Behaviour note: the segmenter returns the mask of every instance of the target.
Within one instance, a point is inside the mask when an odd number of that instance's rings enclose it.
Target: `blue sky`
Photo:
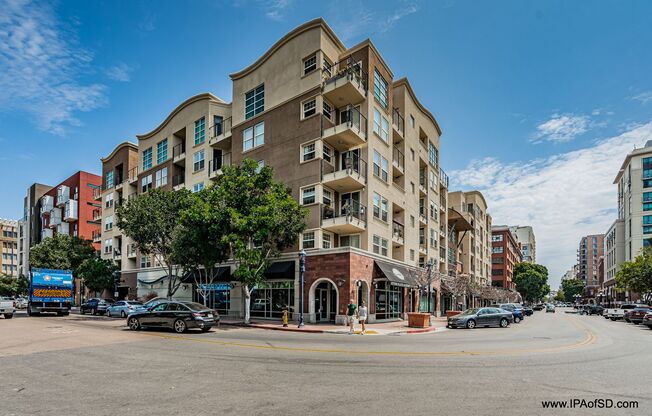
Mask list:
[[[322,15],[349,47],[370,36],[397,77],[408,76],[421,101],[432,111],[442,127],[441,161],[456,188],[483,190],[496,224],[533,224],[539,243],[539,261],[551,268],[553,286],[574,261],[576,247],[582,234],[604,232],[615,218],[616,192],[611,182],[626,152],[652,138],[652,22],[652,2],[640,1],[410,1],[352,1],[316,2],[281,0],[190,1],[87,1],[33,2],[25,0],[0,0],[0,217],[21,217],[24,191],[33,181],[53,184],[80,169],[100,172],[99,156],[108,154],[116,144],[152,129],[181,101],[196,93],[210,91],[224,99],[232,99],[228,74],[249,65],[280,37],[305,21]]]

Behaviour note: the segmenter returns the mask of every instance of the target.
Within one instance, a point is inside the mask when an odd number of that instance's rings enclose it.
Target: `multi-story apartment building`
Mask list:
[[[101,158],[102,166],[102,187],[94,191],[94,198],[101,206],[101,210],[94,211],[94,217],[101,214],[101,228],[94,231],[92,236],[95,243],[101,245],[101,257],[115,262],[121,271],[121,275],[117,290],[119,299],[129,298],[134,299],[137,293],[136,272],[140,264],[134,244],[113,224],[117,221],[114,209],[126,200],[134,198],[137,194],[139,185],[138,170],[138,146],[130,142],[122,142],[108,156]],[[168,173],[163,177],[159,174],[155,185],[168,184]],[[163,157],[163,150],[166,154],[164,160],[168,160],[167,149],[161,149],[159,160]],[[145,175],[143,185],[147,186],[147,179]]]
[[[40,203],[41,197],[53,188],[48,185],[33,183],[27,190],[24,200],[24,213],[19,225],[19,273],[28,277],[29,269],[29,258],[30,248],[39,243],[41,240],[42,218],[40,210]]]
[[[15,277],[19,277],[18,258],[18,244],[19,228],[17,220],[0,219],[0,275]]]
[[[597,295],[599,287],[598,268],[598,262],[600,257],[604,255],[604,234],[598,234],[581,237],[577,254],[578,262],[578,271],[577,278],[583,281],[586,286],[584,296],[589,298],[593,298]]]
[[[209,93],[194,96],[179,105],[157,128],[138,137],[138,194],[153,188],[200,190],[218,176],[224,165],[240,164],[246,157],[274,168],[275,179],[287,184],[295,198],[310,211],[307,230],[300,237],[299,247],[284,254],[267,272],[268,282],[253,292],[252,316],[277,319],[282,314],[281,305],[293,305],[296,319],[299,301],[299,248],[307,251],[305,279],[306,320],[344,322],[345,307],[351,300],[370,305],[370,320],[402,318],[407,311],[423,310],[428,303],[425,294],[432,291],[431,310],[438,310],[440,294],[439,276],[447,273],[447,177],[440,167],[440,128],[435,118],[420,102],[406,77],[394,81],[394,73],[369,39],[348,49],[323,19],[312,20],[290,32],[247,68],[230,75],[233,87],[233,102],[229,104]],[[220,268],[222,284],[217,284],[211,298],[220,312],[237,316],[242,313],[241,289],[231,280],[229,267]],[[136,267],[138,294],[165,291],[165,273],[147,258],[138,256]],[[191,282],[186,283],[175,296],[181,298],[195,297]],[[430,282],[430,291],[423,288]]]
[[[498,287],[515,290],[515,284],[513,280],[513,271],[516,264],[522,261],[522,254],[519,243],[516,236],[511,227],[505,226],[492,226],[492,285]]]
[[[512,232],[516,235],[517,241],[521,244],[522,261],[532,263],[536,263],[536,241],[532,226],[515,226],[511,227]]]
[[[463,232],[457,238],[458,255],[456,256],[461,268],[458,274],[466,274],[470,276],[474,284],[481,287],[491,285],[491,271],[492,267],[491,260],[491,235],[492,219],[487,210],[488,206],[482,193],[476,190],[467,192],[461,191],[449,192],[448,197],[449,204],[456,211],[461,213],[467,212],[472,229],[467,232]],[[472,296],[464,306],[472,307],[481,305],[484,301],[478,296]]]

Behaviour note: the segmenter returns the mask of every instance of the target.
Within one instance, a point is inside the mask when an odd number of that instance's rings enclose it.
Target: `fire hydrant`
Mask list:
[[[282,318],[283,327],[288,327],[288,310],[284,308]]]

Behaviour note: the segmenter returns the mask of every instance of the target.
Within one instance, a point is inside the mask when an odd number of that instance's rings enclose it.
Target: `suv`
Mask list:
[[[80,306],[80,313],[83,314],[90,311],[92,315],[103,314],[106,312],[107,307],[114,303],[114,300],[110,299],[91,298],[84,303]]]
[[[518,323],[524,319],[524,313],[523,309],[520,305],[509,303],[505,303],[507,304],[493,305],[491,306],[494,307],[498,307],[498,308],[512,312],[514,319],[514,323]]]
[[[580,315],[602,315],[604,310],[604,308],[600,305],[590,304],[586,304],[588,305],[582,305],[580,310],[579,311]]]
[[[630,322],[634,324],[639,324],[643,322],[645,315],[651,312],[652,311],[650,307],[640,306],[630,311],[628,317]]]
[[[0,315],[4,315],[5,319],[12,319],[15,311],[15,302],[13,298],[7,297],[0,297]]]

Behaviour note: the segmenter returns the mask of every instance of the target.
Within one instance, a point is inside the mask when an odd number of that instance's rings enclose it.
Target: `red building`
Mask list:
[[[501,287],[514,290],[516,285],[513,281],[513,270],[515,264],[522,262],[522,254],[520,245],[515,234],[511,232],[509,226],[494,226],[492,229],[492,286]]]

